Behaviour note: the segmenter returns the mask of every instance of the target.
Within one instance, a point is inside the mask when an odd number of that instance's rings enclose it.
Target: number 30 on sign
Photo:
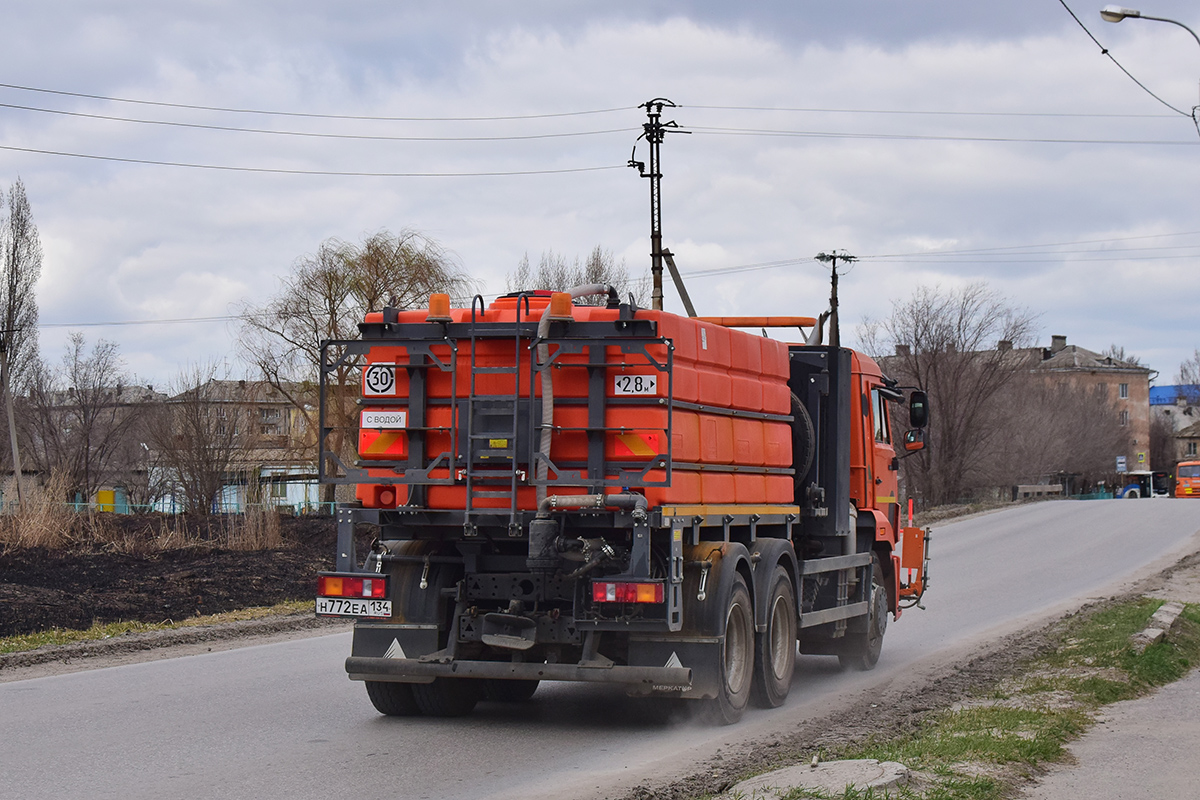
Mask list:
[[[394,394],[395,388],[395,367],[391,365],[373,365],[366,369],[364,377],[364,394],[373,396]]]

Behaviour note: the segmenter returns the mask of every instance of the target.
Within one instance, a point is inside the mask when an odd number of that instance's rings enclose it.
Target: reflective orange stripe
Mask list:
[[[615,438],[615,452],[617,456],[647,457],[659,454],[659,435],[650,433],[643,434],[633,433],[617,434]]]
[[[360,431],[359,453],[364,457],[375,457],[394,456],[403,457],[407,455],[407,432],[402,430],[390,430],[378,431],[365,429]]]

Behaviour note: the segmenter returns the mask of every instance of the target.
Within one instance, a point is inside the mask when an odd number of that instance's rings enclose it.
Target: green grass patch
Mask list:
[[[1142,598],[1081,613],[1061,624],[1058,647],[1027,665],[1023,673],[989,688],[958,708],[929,713],[915,733],[887,740],[872,740],[860,745],[822,753],[823,758],[867,758],[899,762],[918,772],[919,778],[909,786],[880,791],[848,791],[832,795],[793,790],[784,799],[868,800],[995,800],[1012,795],[1020,781],[1035,773],[1040,766],[1063,758],[1065,745],[1091,725],[1096,711],[1108,703],[1135,698],[1184,676],[1200,659],[1200,607],[1188,606],[1167,639],[1138,652],[1130,641],[1133,635],[1145,628],[1162,601]]]
[[[287,601],[268,607],[256,607],[229,612],[193,617],[179,621],[166,620],[158,623],[120,622],[97,624],[86,630],[55,629],[34,633],[0,638],[0,654],[29,651],[40,647],[94,641],[101,641],[128,634],[202,626],[312,611],[312,600]]]

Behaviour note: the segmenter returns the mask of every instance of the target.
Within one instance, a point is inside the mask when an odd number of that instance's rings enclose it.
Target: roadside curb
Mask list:
[[[718,800],[731,800],[738,797],[747,800],[778,800],[797,789],[813,790],[836,795],[851,789],[858,791],[889,789],[907,784],[910,774],[909,769],[898,762],[881,762],[875,759],[860,759],[819,762],[815,757],[812,763],[787,767],[753,777],[739,783],[717,796]]]
[[[33,666],[59,661],[66,663],[76,660],[156,649],[163,647],[264,636],[299,630],[323,628],[336,629],[341,621],[316,618],[309,612],[256,619],[125,634],[112,638],[83,641],[64,645],[51,645],[28,651],[0,654],[0,671]]]
[[[1147,627],[1132,637],[1132,642],[1136,652],[1141,653],[1149,646],[1158,642],[1165,638],[1184,610],[1184,604],[1177,601],[1171,601],[1163,605],[1153,614]]]

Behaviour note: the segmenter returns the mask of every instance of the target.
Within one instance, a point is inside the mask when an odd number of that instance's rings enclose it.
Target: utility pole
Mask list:
[[[664,98],[657,98],[639,105],[646,109],[648,120],[643,126],[643,133],[638,137],[639,141],[644,138],[648,143],[650,151],[648,172],[644,162],[636,161],[636,141],[628,165],[638,169],[641,176],[650,179],[650,189],[652,280],[652,309],[661,311],[663,307],[662,274],[665,253],[662,247],[661,208],[661,183],[660,146],[666,133],[691,133],[680,129],[675,121],[661,122],[663,107],[678,107],[672,102]],[[673,278],[688,308],[690,317],[695,315],[672,258],[668,259]]]
[[[830,326],[830,346],[834,348],[840,348],[840,331],[838,313],[838,273],[837,266],[839,260],[845,263],[852,263],[856,261],[856,257],[844,251],[833,250],[829,253],[820,253],[815,256],[816,261],[831,264]]]

